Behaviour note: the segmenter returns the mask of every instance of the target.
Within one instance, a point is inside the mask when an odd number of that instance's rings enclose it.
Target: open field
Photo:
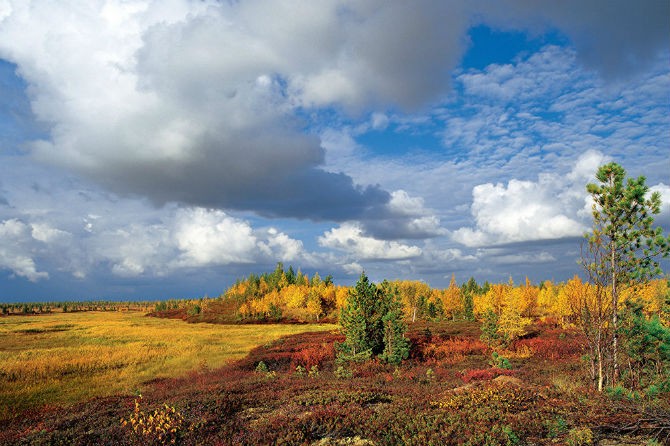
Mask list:
[[[148,381],[181,376],[195,369],[217,368],[231,361],[243,358],[253,347],[266,344],[282,336],[308,331],[331,330],[336,326],[328,325],[234,325],[188,324],[183,321],[151,318],[139,312],[83,312],[79,313],[58,313],[30,316],[0,317],[0,418],[6,418],[21,410],[56,404],[72,404],[97,396],[133,394],[144,390]]]
[[[251,332],[259,346],[240,359],[218,368],[203,369],[177,377],[147,383],[140,399],[128,393],[132,385],[121,386],[122,394],[93,399],[66,408],[44,407],[23,413],[20,417],[0,421],[0,445],[104,444],[127,445],[173,444],[254,445],[267,444],[310,445],[567,445],[660,445],[670,441],[670,403],[667,399],[593,392],[582,360],[583,338],[578,332],[540,324],[533,326],[528,336],[497,352],[509,359],[509,367],[501,368],[492,363],[492,349],[480,341],[481,328],[478,322],[424,322],[411,324],[408,335],[412,342],[410,358],[397,367],[376,360],[341,368],[335,360],[334,343],[344,338],[326,326],[271,326],[211,327],[159,319],[146,320],[138,315],[116,315],[119,324],[132,332],[132,320],[147,333],[156,331],[157,337],[137,342],[169,342],[192,330],[193,338],[207,339],[215,333]],[[268,344],[269,332],[283,329],[308,332],[287,336]],[[199,355],[189,363],[197,367]],[[119,370],[110,372],[107,379],[112,379]]]

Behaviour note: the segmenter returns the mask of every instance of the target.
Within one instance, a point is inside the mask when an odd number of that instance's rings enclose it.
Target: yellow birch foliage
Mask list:
[[[295,285],[289,285],[281,290],[281,297],[287,308],[291,309],[304,308],[306,304],[307,296],[309,289],[307,286]]]
[[[476,316],[480,317],[489,309],[501,317],[505,302],[506,297],[511,287],[509,284],[492,284],[488,292],[482,295],[474,295],[474,312]]]
[[[282,299],[279,292],[275,290],[263,295],[263,298],[256,300],[252,300],[250,304],[253,314],[260,315],[269,316],[271,312],[271,307],[281,308],[282,304]]]
[[[427,300],[431,294],[431,290],[427,283],[419,281],[396,281],[391,283],[396,285],[400,295],[406,317],[410,317],[413,322],[418,315],[420,298],[423,296]]]
[[[231,286],[224,294],[225,298],[233,298],[237,296],[244,296],[247,290],[247,284],[244,280],[243,282],[239,282]]]
[[[567,326],[575,322],[581,311],[579,305],[582,300],[582,296],[586,291],[585,285],[578,276],[574,276],[570,281],[563,285],[555,288],[554,300],[548,303],[548,310],[550,314],[558,319],[562,326]]]
[[[663,314],[663,308],[668,291],[668,283],[666,280],[656,279],[640,285],[626,289],[622,292],[620,301],[632,300],[642,305],[644,313],[648,316],[656,314],[664,321],[664,315],[666,324],[668,317]]]
[[[527,276],[525,280],[525,285],[521,287],[522,304],[523,306],[522,311],[522,315],[526,317],[534,317],[538,315],[538,304],[539,288],[531,284],[531,283]]]
[[[323,312],[322,298],[321,295],[317,289],[313,289],[308,292],[306,303],[306,311],[309,316],[318,322]]]
[[[557,296],[557,303],[552,307],[553,313],[560,316],[562,325],[567,325],[576,322],[581,313],[582,309],[588,300],[586,285],[576,274],[574,277],[561,286]]]
[[[239,308],[238,311],[239,315],[243,318],[246,318],[252,316],[252,310],[251,306],[248,302],[244,302]]]
[[[592,315],[602,315],[607,313],[611,304],[611,300],[607,295],[608,291],[601,291],[606,294],[599,298],[594,287],[588,283],[584,282],[576,275],[566,283],[558,293],[560,309],[565,316],[565,323],[576,323],[582,314],[585,307]]]
[[[335,296],[336,306],[338,311],[343,308],[346,304],[348,299],[349,288],[344,286],[335,286]]]
[[[543,317],[548,316],[556,316],[554,309],[558,295],[559,289],[551,280],[546,280],[548,281],[543,282],[542,287],[538,294],[538,311],[539,315]]]
[[[523,287],[513,287],[509,286],[504,289],[503,305],[498,322],[498,332],[501,333],[508,342],[513,341],[526,333],[526,329],[531,322],[531,319],[522,315],[526,307],[526,295]]]
[[[320,293],[324,306],[330,311],[337,308],[337,302],[336,287],[331,284],[327,286],[324,286],[320,289]]]
[[[523,316],[519,313],[517,308],[510,306],[504,308],[502,313],[498,321],[498,332],[501,333],[506,341],[511,342],[526,334],[526,328],[531,324],[531,319]]]
[[[264,296],[268,293],[269,289],[269,286],[263,277],[260,278],[258,290],[260,295]]]
[[[446,318],[453,318],[458,314],[463,312],[463,298],[461,290],[456,282],[455,275],[452,274],[449,287],[441,293],[439,297],[442,299],[442,303],[444,314]]]

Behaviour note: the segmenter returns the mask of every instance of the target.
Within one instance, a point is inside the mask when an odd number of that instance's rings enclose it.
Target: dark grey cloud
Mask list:
[[[659,56],[660,52],[670,47],[670,2],[663,0],[645,0],[639,1],[617,0],[567,0],[563,1],[543,0],[504,0],[497,2],[489,2],[483,9],[484,21],[495,25],[528,29],[534,32],[540,32],[552,28],[564,33],[570,38],[576,47],[579,60],[587,67],[598,70],[603,77],[610,79],[625,77],[640,72],[653,63]]]
[[[147,160],[135,159],[83,169],[84,174],[119,194],[146,196],[158,205],[174,202],[189,205],[252,211],[267,217],[291,217],[318,220],[330,220],[339,221],[373,215],[376,208],[382,208],[389,199],[389,194],[377,186],[356,186],[350,177],[340,173],[327,172],[318,168],[316,162],[310,162],[309,158],[296,156],[292,158],[288,156],[304,147],[307,153],[312,139],[296,136],[282,140],[263,134],[238,143],[209,141],[206,148],[198,148],[199,155],[192,158],[173,160]]]
[[[413,2],[372,2],[375,6],[364,4],[351,6],[356,18],[346,25],[344,31],[349,32],[351,37],[346,43],[345,50],[348,56],[342,64],[342,69],[353,77],[362,88],[362,97],[383,109],[393,105],[410,110],[433,103],[450,88],[450,72],[458,63],[467,46],[465,34],[469,25],[469,9],[466,2],[421,0]]]
[[[97,274],[109,274],[119,277],[164,277],[178,271],[188,271],[198,268],[209,269],[221,266],[256,263],[265,264],[279,261],[307,263],[312,259],[304,250],[302,242],[271,226],[256,229],[247,221],[217,209],[171,205],[156,207],[148,205],[145,199],[120,198],[84,180],[69,178],[21,158],[0,164],[0,178],[8,180],[7,198],[14,208],[8,209],[0,206],[0,270],[7,269],[19,276],[35,281],[47,279],[50,272],[68,272],[74,280],[83,280]]]

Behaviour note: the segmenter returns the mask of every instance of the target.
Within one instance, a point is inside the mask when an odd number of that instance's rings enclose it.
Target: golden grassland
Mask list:
[[[254,347],[266,344],[282,336],[309,331],[324,331],[337,329],[335,325],[237,325],[189,324],[182,321],[147,317],[142,312],[82,312],[78,313],[56,313],[43,315],[0,317],[0,418],[5,418],[19,410],[54,404],[69,404],[86,400],[93,397],[141,392],[146,382],[155,379],[181,376],[194,369],[217,368],[230,361],[242,358]]]

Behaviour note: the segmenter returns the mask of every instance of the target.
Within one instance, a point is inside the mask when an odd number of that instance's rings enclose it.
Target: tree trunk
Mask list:
[[[597,388],[599,392],[602,392],[603,386],[604,377],[603,374],[603,360],[602,349],[599,345],[597,353],[598,361],[598,386]]]
[[[590,376],[592,384],[593,387],[597,387],[597,356],[595,350],[591,344],[589,348],[590,352]]]
[[[615,252],[615,247],[614,242],[611,242],[611,250],[612,286],[612,360],[613,366],[612,385],[614,385],[618,382],[619,376],[618,349],[618,302],[616,273]]]

